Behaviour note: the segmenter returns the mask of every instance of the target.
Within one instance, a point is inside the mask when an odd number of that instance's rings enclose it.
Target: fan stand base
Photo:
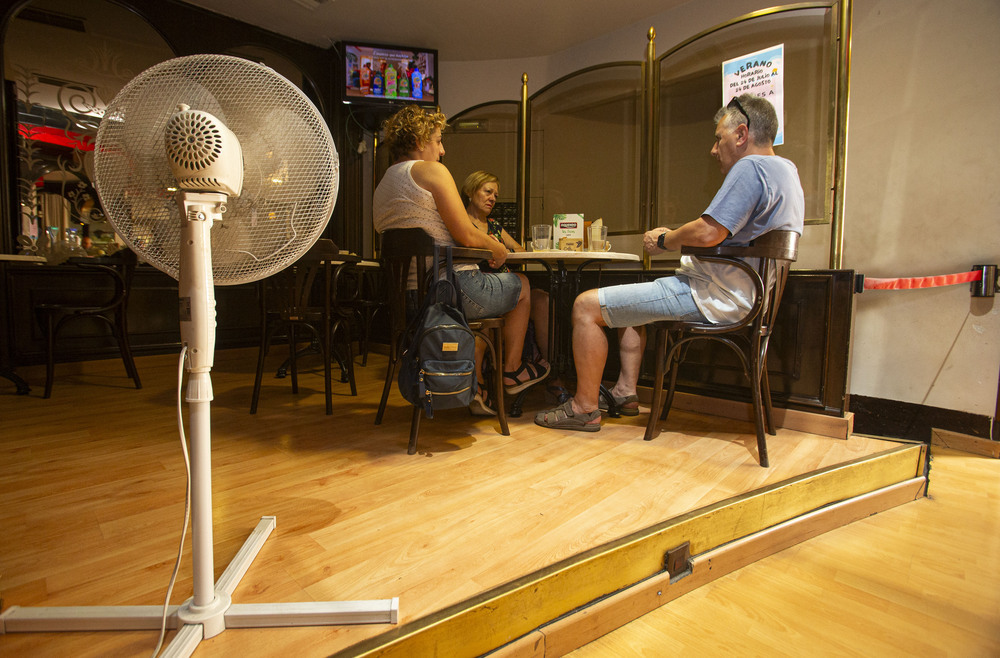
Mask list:
[[[207,606],[194,606],[191,599],[181,606],[168,606],[167,629],[181,628],[161,656],[190,656],[203,639],[211,638],[228,628],[251,628],[385,623],[397,624],[398,620],[398,598],[363,601],[250,604],[231,604],[231,595],[276,525],[276,516],[264,516],[215,584],[215,599]],[[163,606],[99,606],[23,608],[12,606],[0,616],[0,633],[29,632],[127,630],[159,630],[163,622]]]

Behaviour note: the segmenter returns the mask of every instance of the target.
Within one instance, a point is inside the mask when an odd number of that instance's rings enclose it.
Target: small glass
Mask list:
[[[86,250],[82,248],[82,240],[78,227],[66,227],[65,232],[66,239],[64,243],[67,257],[88,257]]]
[[[532,247],[533,251],[544,251],[552,249],[552,238],[553,226],[550,224],[537,224],[531,226],[532,236]]]
[[[611,246],[607,239],[607,227],[603,225],[591,225],[588,229],[588,250],[592,252],[602,252],[609,251]]]

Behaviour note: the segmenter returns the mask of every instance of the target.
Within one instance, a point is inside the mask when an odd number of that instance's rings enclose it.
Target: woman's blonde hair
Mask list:
[[[463,203],[467,206],[474,195],[482,186],[488,183],[497,183],[499,187],[499,178],[495,175],[481,170],[471,173],[465,180],[461,188],[461,195]]]
[[[392,160],[394,161],[414,150],[418,150],[429,142],[434,131],[438,129],[442,130],[448,125],[444,114],[437,112],[428,112],[416,105],[408,105],[397,112],[386,120],[382,126],[384,143],[389,147]]]

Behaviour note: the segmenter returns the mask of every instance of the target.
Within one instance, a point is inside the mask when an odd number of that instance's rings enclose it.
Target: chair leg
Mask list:
[[[120,309],[116,314],[115,321],[113,326],[118,334],[117,337],[120,351],[126,371],[129,376],[133,381],[137,390],[142,388],[141,383],[131,350],[128,335],[127,323],[124,311]]]
[[[757,439],[759,463],[763,467],[768,467],[769,463],[767,451],[765,426],[764,421],[763,398],[761,387],[762,381],[759,361],[755,358],[748,364],[747,373],[751,390],[756,435]]]
[[[269,326],[264,328],[262,339],[259,349],[258,359],[255,379],[250,409],[250,414],[255,414],[257,410],[261,389],[265,359],[269,348],[271,336],[271,329]]]
[[[370,333],[376,316],[382,308],[381,306],[375,306],[372,310],[370,314],[366,314],[366,318],[364,328],[362,355],[362,366],[366,368],[370,342]]]
[[[506,436],[510,435],[505,406],[503,376],[504,353],[503,326],[492,329],[495,353],[494,356],[494,362],[497,366],[495,370],[494,384],[496,388],[496,407],[502,435]]]
[[[387,365],[387,371],[382,394],[375,421],[375,425],[381,424],[387,404],[390,391],[397,372],[399,355],[400,351],[396,345],[390,345],[390,350],[389,359]]]
[[[292,384],[292,394],[298,394],[298,378],[296,352],[296,348],[297,344],[294,324],[290,324],[288,328],[289,354],[289,368],[291,372]]]
[[[332,365],[332,354],[331,327],[325,326],[326,330],[320,341],[323,359],[324,381],[325,413],[328,415],[333,415],[332,394],[332,377],[331,373]]]
[[[412,414],[409,441],[407,453],[410,455],[416,454],[417,444],[417,438],[419,430],[421,412],[421,407],[414,405]]]
[[[660,420],[666,420],[671,408],[676,389],[676,382],[681,360],[679,354],[675,353],[670,357],[668,385],[665,398],[660,416]]]
[[[43,396],[44,400],[50,398],[54,379],[54,345],[57,326],[51,313],[46,313],[46,323],[47,351],[46,374],[45,388]]]
[[[764,406],[765,418],[766,423],[765,428],[770,435],[776,435],[776,427],[773,420],[773,410],[771,397],[765,356],[761,366],[761,389]]]
[[[354,369],[354,358],[352,346],[352,340],[349,321],[343,320],[334,325],[334,334],[336,332],[338,325],[342,333],[346,357],[342,372],[350,386],[352,396],[357,396],[357,388]]]
[[[362,307],[358,312],[361,332],[359,336],[359,350],[361,357],[361,363],[362,367],[366,367],[369,348],[369,340],[371,327],[373,323],[375,313],[378,309],[370,309],[366,307]]]
[[[656,366],[653,382],[654,384],[650,412],[644,437],[646,441],[652,440],[656,434],[659,414],[658,410],[663,401],[663,382],[665,365],[666,331],[657,328],[654,362]]]

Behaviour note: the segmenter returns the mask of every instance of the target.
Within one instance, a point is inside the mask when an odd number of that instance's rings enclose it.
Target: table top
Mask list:
[[[21,262],[43,263],[47,262],[45,257],[39,256],[16,254],[0,254],[0,261]]]
[[[514,252],[507,255],[507,263],[529,261],[552,261],[579,262],[591,260],[598,260],[612,262],[639,262],[642,257],[633,253],[608,251],[604,252],[576,251],[560,250],[544,250],[546,251],[523,252]]]

